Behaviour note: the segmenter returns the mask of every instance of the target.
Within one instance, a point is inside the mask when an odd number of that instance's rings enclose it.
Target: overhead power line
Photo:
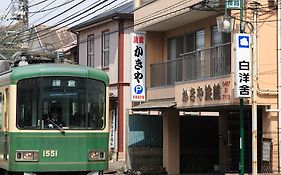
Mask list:
[[[103,1],[84,11],[74,16],[69,19],[68,19],[56,24],[57,25],[52,26],[42,30],[36,32],[35,34],[37,34],[41,32],[46,31],[53,28],[58,26],[75,18],[82,15],[91,10],[101,5],[107,1],[109,0],[103,0]],[[99,8],[90,14],[94,13],[98,12],[96,11],[102,10],[106,7],[110,5],[115,2],[117,1],[111,1],[111,2]],[[13,35],[17,37],[13,39],[15,40],[19,37],[25,37],[30,35],[24,34],[25,31],[24,31],[17,34],[15,34]],[[77,20],[75,22],[80,20],[86,17],[87,16],[82,16],[84,17],[80,18]],[[34,27],[38,27],[40,25],[37,25],[33,27],[28,30],[32,30]],[[58,28],[60,29],[67,26],[66,24],[65,26]],[[72,23],[74,23],[71,21],[68,25]],[[6,36],[6,38],[4,40],[8,38]],[[23,34],[25,35],[20,35]],[[2,42],[3,44],[3,39]]]
[[[54,7],[47,9],[43,9],[42,7],[42,9],[38,11],[30,12],[28,13],[40,13],[52,10],[62,7],[76,0],[69,0],[69,1]],[[47,6],[43,7],[46,8],[46,7]]]
[[[39,5],[49,0],[43,0],[35,4],[33,4],[28,6],[29,8],[32,7]]]

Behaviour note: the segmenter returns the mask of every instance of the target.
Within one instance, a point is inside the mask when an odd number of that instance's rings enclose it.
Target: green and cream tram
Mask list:
[[[18,67],[12,69],[1,73],[0,78],[0,166],[1,170],[0,174],[7,174],[11,175],[18,174],[78,174],[100,174],[108,168],[108,140],[109,135],[108,116],[108,88],[109,80],[107,75],[103,72],[90,67],[64,64],[37,64]]]

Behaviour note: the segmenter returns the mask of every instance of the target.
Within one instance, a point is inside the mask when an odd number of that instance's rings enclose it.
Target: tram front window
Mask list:
[[[103,129],[105,126],[105,84],[99,81],[91,79],[71,77],[45,77],[41,78],[35,78],[18,81],[17,98],[17,127],[20,129],[46,129],[46,130],[62,128],[63,129]]]

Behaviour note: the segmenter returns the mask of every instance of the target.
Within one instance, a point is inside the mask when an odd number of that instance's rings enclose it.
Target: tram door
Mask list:
[[[7,138],[8,134],[7,135],[8,129],[8,117],[9,101],[9,90],[10,89],[6,88],[2,96],[3,105],[1,106],[2,108],[2,126],[4,135],[3,136],[3,154],[4,160],[7,160],[8,148],[8,140]]]

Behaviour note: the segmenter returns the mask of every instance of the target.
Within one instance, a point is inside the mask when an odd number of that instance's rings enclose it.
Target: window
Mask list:
[[[231,38],[231,37],[230,33],[223,33],[219,32],[217,26],[213,26],[212,29],[212,46],[216,46],[230,42]]]
[[[169,62],[167,62],[167,68],[169,73],[167,79],[167,84],[169,85],[174,84],[175,81],[189,80],[193,79],[202,78],[205,76],[205,55],[204,51],[199,51],[205,48],[205,30],[200,30],[195,32],[184,35],[174,37],[168,39],[168,58]],[[180,60],[181,54],[185,53],[189,53],[184,56],[184,59]],[[197,50],[199,52],[192,52]],[[172,60],[176,60],[177,58],[177,62]],[[176,69],[178,71],[172,71]]]
[[[179,37],[175,37],[168,39],[168,60],[174,60],[178,58],[180,58],[180,54],[184,53],[183,52],[183,37],[181,36],[177,36]]]
[[[17,98],[17,127],[20,129],[40,129],[53,130],[57,129],[61,130],[61,128],[66,129],[91,129],[95,130],[102,129],[105,127],[105,84],[97,80],[73,77],[45,77],[41,78],[35,78],[18,81]]]
[[[87,44],[87,66],[94,67],[94,55],[95,57],[94,52],[95,48],[94,41],[95,41],[94,39],[94,35],[90,35],[89,37],[88,35]]]
[[[231,35],[228,33],[223,33],[219,32],[217,26],[213,26],[212,29],[212,47],[210,56],[211,58],[211,75],[214,76],[222,75],[230,73],[230,45],[231,44],[227,45],[224,43],[229,43],[231,39]]]
[[[109,31],[105,31],[107,32],[103,32],[102,35],[102,62],[103,68],[108,68],[109,66],[109,38],[110,34],[109,36]]]

